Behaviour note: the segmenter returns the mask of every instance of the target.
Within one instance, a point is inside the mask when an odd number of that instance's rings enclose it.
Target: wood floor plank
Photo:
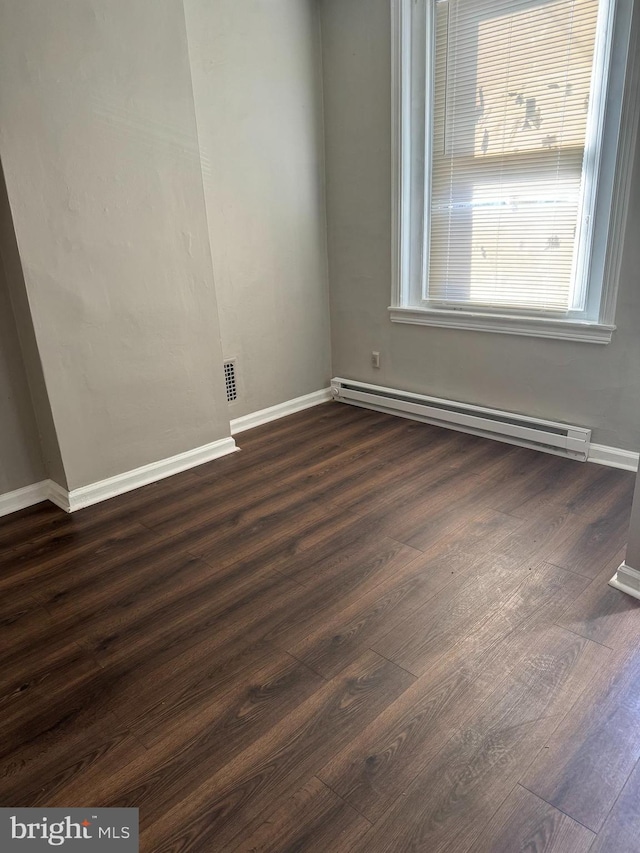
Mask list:
[[[7,704],[18,698],[28,704],[31,692],[40,688],[53,690],[52,684],[63,683],[77,672],[93,671],[98,668],[97,663],[78,644],[63,637],[59,639],[55,636],[51,620],[47,617],[46,630],[47,642],[35,647],[15,650],[9,647],[9,653],[3,656],[0,672],[0,705],[6,709]]]
[[[83,532],[64,530],[16,549],[4,560],[0,577],[0,592],[16,586],[37,597],[39,591],[49,578],[74,571],[82,571],[89,564],[98,563],[126,553],[138,545],[159,540],[159,535],[136,522],[130,521],[105,530],[101,536],[96,536],[95,531]]]
[[[58,804],[79,803],[87,786],[91,787],[101,802],[110,805],[134,805],[142,810],[147,823],[153,823],[177,800],[182,800],[230,762],[240,752],[283,720],[323,686],[322,680],[297,661],[275,653],[262,667],[251,672],[248,682],[234,686],[227,692],[200,698],[192,704],[174,707],[175,715],[160,737],[143,718],[133,732],[141,731],[143,740],[150,745],[149,749],[138,750],[113,774],[93,761],[89,769],[67,776],[56,786],[51,785],[50,796]],[[104,760],[111,762],[113,756],[105,755]]]
[[[34,597],[23,590],[16,589],[0,600],[0,661],[13,651],[24,648],[25,638],[31,635],[53,630],[52,620],[48,611]]]
[[[597,576],[601,571],[603,566],[615,556],[626,543],[629,525],[629,511],[604,514],[592,522],[586,519],[578,523],[575,516],[570,517],[567,524],[555,534],[544,551],[545,559],[554,564],[592,578]]]
[[[599,831],[640,755],[640,695],[637,689],[640,678],[640,656],[626,652],[612,654],[610,666],[601,669],[569,717],[562,722],[549,741],[545,750],[519,780],[528,789],[595,832]]]
[[[104,780],[108,779],[117,784],[122,777],[130,763],[145,754],[145,748],[134,736],[128,735],[84,750],[66,766],[58,766],[52,775],[43,778],[44,786],[27,796],[28,807],[45,806],[49,808],[80,808],[89,806],[108,807],[100,793]]]
[[[270,640],[286,650],[297,646],[303,639],[327,624],[337,609],[342,610],[384,595],[391,585],[398,588],[393,596],[394,601],[407,603],[408,608],[417,607],[423,597],[429,598],[437,588],[450,581],[451,572],[427,575],[417,562],[421,554],[391,540],[383,540],[390,544],[376,552],[368,552],[365,546],[357,557],[352,557],[349,567],[339,575],[334,571],[341,566],[331,559],[328,566],[322,562],[310,564],[310,569],[317,569],[318,580],[301,598],[301,607],[283,614],[265,636]],[[407,596],[411,596],[411,603],[407,602]],[[362,649],[354,656],[359,658]],[[378,544],[382,541],[376,537]]]
[[[237,526],[278,506],[287,506],[292,499],[299,504],[304,496],[310,500],[315,496],[308,482],[308,465],[320,465],[320,474],[337,469],[336,475],[340,482],[345,481],[358,467],[368,467],[373,446],[381,445],[380,453],[388,453],[393,441],[385,442],[385,435],[391,439],[398,430],[397,424],[379,425],[372,432],[372,426],[365,423],[350,431],[349,437],[355,442],[355,448],[336,446],[335,439],[327,446],[311,451],[308,436],[303,445],[305,452],[304,464],[295,464],[295,458],[289,459],[289,450],[283,452],[287,465],[272,459],[262,463],[259,459],[234,478],[221,478],[214,471],[210,477],[201,477],[199,482],[184,495],[177,507],[175,501],[158,502],[141,509],[137,518],[149,527],[167,534],[198,528],[203,522],[224,526]],[[354,457],[349,465],[345,465],[345,458]],[[305,492],[299,488],[306,485]],[[247,481],[252,485],[248,490]]]
[[[638,806],[640,799],[640,764],[636,763],[635,767],[613,807],[594,843],[589,853],[636,853],[640,836],[640,810]]]
[[[337,613],[321,613],[314,619],[293,628],[288,625],[282,627],[275,641],[326,678],[334,677],[367,648],[377,643],[389,630],[390,625],[402,623],[426,601],[431,600],[442,588],[451,583],[455,575],[451,568],[457,565],[450,556],[436,564],[432,560],[426,572],[422,559],[417,558],[387,581],[362,594],[357,593],[343,600]]]
[[[577,496],[599,477],[602,469],[595,466],[556,456],[522,449],[523,454],[531,454],[524,457],[521,465],[494,467],[487,471],[488,485],[487,500],[494,509],[511,513],[518,517],[526,518],[546,507],[552,506],[558,511],[572,511],[575,504],[577,514],[581,514],[577,506],[582,506],[586,513],[591,505],[590,498],[581,503],[577,501]]]
[[[635,478],[633,472],[626,472],[602,466],[585,466],[588,470],[589,476],[579,489],[573,488],[573,495],[566,501],[566,507],[570,512],[595,521],[600,517],[615,514],[619,512],[625,515],[629,511],[632,501]],[[569,478],[568,483],[574,487],[575,478]]]
[[[210,567],[189,553],[182,542],[152,540],[98,564],[87,563],[82,572],[69,572],[48,580],[37,597],[59,625],[74,619],[77,626],[83,621],[92,622],[108,611],[112,613],[136,602],[145,601],[156,596],[160,599],[163,591],[171,590],[174,595],[177,584],[182,590],[199,580],[206,582],[214,573]],[[82,600],[82,617],[78,619],[78,600]]]
[[[17,691],[3,698],[0,722],[0,757],[6,755],[51,731],[65,727],[73,719],[84,714],[95,704],[103,705],[114,680],[93,661],[82,654],[75,658],[71,651],[57,671],[42,683],[35,686],[27,685],[27,689]]]
[[[463,470],[453,467],[445,469],[428,465],[423,469],[415,469],[393,489],[373,493],[369,498],[361,493],[359,503],[346,509],[373,521],[380,530],[388,535],[393,532],[394,538],[420,550],[425,550],[449,531],[460,527],[464,520],[451,511],[453,497],[456,493],[460,502],[465,501],[466,506],[478,509],[477,497],[484,487],[480,478]]]
[[[399,625],[404,625],[408,618],[449,584],[458,585],[466,575],[472,573],[476,559],[496,541],[508,534],[514,520],[500,514],[481,512],[473,525],[469,525],[454,540],[417,557],[399,571],[394,571],[387,580],[377,585],[370,591],[360,591],[352,596],[344,598],[332,612],[317,619],[318,625],[305,635],[300,631],[284,631],[276,642],[326,677],[331,677],[361,653],[366,646],[371,647]]]
[[[416,675],[422,675],[441,656],[447,653],[453,644],[473,632],[474,628],[491,614],[500,610],[527,578],[529,569],[499,555],[491,554],[476,561],[473,571],[459,574],[451,583],[442,590],[436,601],[428,601],[417,610],[372,645],[373,649],[385,654],[389,659]]]
[[[317,775],[342,797],[372,822],[378,819],[386,807],[396,800],[470,716],[490,695],[495,686],[478,680],[476,671],[473,666],[452,665],[447,661],[419,680],[323,767]]]
[[[221,696],[233,688],[236,682],[247,683],[257,671],[273,658],[274,646],[264,642],[252,644],[236,638],[225,644],[214,643],[212,649],[206,636],[199,644],[189,646],[176,652],[172,647],[154,655],[136,657],[115,668],[118,678],[105,702],[128,726],[145,725],[151,731],[157,723],[160,729],[162,719],[171,721],[174,713],[190,703],[197,703],[205,696]]]
[[[602,665],[602,647],[568,633],[556,631],[550,634],[511,678],[506,679],[489,702],[477,713],[467,726],[453,736],[427,767],[414,779],[405,792],[384,814],[356,850],[383,851],[428,850],[433,853],[445,850],[467,851],[478,836],[480,827],[488,822],[510,793],[522,772],[532,761],[585,686]]]
[[[351,442],[364,431],[375,431],[377,427],[387,425],[390,420],[387,416],[354,407],[337,407],[329,403],[300,412],[237,434],[234,439],[240,451],[197,467],[194,471],[199,476],[206,478],[223,476],[235,479],[245,475],[249,470],[262,471],[265,465],[276,474],[288,468],[288,452],[302,450],[302,459],[313,458],[313,449],[328,440],[335,446],[343,446]],[[335,411],[338,408],[349,408],[348,412]]]
[[[624,559],[626,549],[622,549],[603,569],[567,610],[558,624],[576,633],[614,649],[637,648],[640,642],[640,602],[616,589],[608,586],[608,582]]]
[[[207,525],[208,540],[224,532],[239,530],[245,526],[249,528],[260,520],[286,511],[300,502],[300,496],[292,486],[278,485],[269,480],[257,482],[247,495],[246,485],[239,483],[229,483],[224,489],[219,481],[212,485],[207,480],[200,480],[197,487],[176,506],[155,506],[141,512],[139,517],[146,526],[165,535],[174,535],[194,530],[193,540],[197,542],[201,526]],[[309,501],[307,507],[312,510],[317,505]]]
[[[519,470],[506,469],[496,477],[490,472],[495,483],[488,491],[486,497],[487,502],[495,508],[525,519],[550,507],[560,513],[568,512],[593,521],[606,514],[630,506],[633,487],[633,476],[608,468],[538,454],[539,459],[531,461]]]
[[[262,507],[240,513],[235,520],[226,519],[218,526],[204,521],[203,526],[196,531],[185,531],[186,537],[190,543],[190,551],[216,568],[261,555],[270,555],[287,548],[289,553],[297,553],[312,547],[325,536],[329,527],[339,532],[353,523],[353,519],[345,514],[337,518],[330,513],[325,505],[314,500],[300,502],[294,488],[278,497],[266,502]]]
[[[368,653],[339,678],[333,680],[290,714],[286,725],[258,740],[205,783],[163,815],[152,825],[142,829],[142,844],[158,852],[178,849],[193,851],[210,851],[213,842],[223,849],[276,798],[289,795],[324,762],[329,754],[350,740],[359,729],[376,716],[412,683],[413,677],[376,655]]]
[[[103,661],[122,659],[132,641],[156,654],[167,645],[177,649],[198,643],[204,636],[209,638],[210,650],[240,635],[246,643],[257,642],[260,638],[275,639],[281,632],[295,629],[309,632],[305,626],[355,588],[365,591],[380,583],[387,572],[410,561],[415,554],[410,550],[391,542],[392,547],[381,554],[366,553],[353,560],[349,571],[337,577],[331,572],[311,590],[272,570],[268,554],[262,554],[250,562],[241,561],[213,574],[208,583],[166,605],[166,609],[153,609],[116,633],[112,633],[89,647]],[[209,636],[215,625],[215,637]]]
[[[463,469],[451,469],[435,479],[433,474],[428,475],[429,482],[418,482],[416,490],[404,489],[402,500],[395,502],[393,506],[386,504],[364,516],[375,521],[381,531],[418,550],[427,551],[437,542],[446,537],[454,537],[461,528],[472,522],[480,510],[489,509],[484,498],[486,486],[481,477],[475,473],[471,475]]]
[[[358,520],[332,536],[328,530],[323,538],[318,540],[311,551],[307,550],[289,555],[270,563],[279,572],[300,585],[312,588],[321,585],[340,584],[348,575],[363,581],[368,577],[384,577],[421,556],[420,552],[381,534]]]
[[[118,525],[127,526],[134,518],[139,508],[160,500],[177,502],[200,480],[192,469],[115,497],[105,502],[81,511],[70,514],[47,502],[28,509],[15,526],[3,526],[0,518],[0,550],[6,546],[17,547],[27,544],[36,545],[65,535],[75,542],[80,538],[92,537],[98,539]]]
[[[239,452],[70,515],[44,502],[0,520],[0,801],[17,806],[139,806],[144,849],[158,853],[233,851],[480,851],[580,853],[595,839],[591,850],[631,852],[637,830],[640,622],[637,602],[606,586],[624,552],[634,475],[342,404],[328,403],[237,435]]]
[[[233,566],[234,572],[199,574],[200,581],[191,588],[177,590],[171,599],[163,601],[138,601],[124,619],[107,611],[85,634],[81,644],[104,665],[127,661],[132,646],[136,647],[138,658],[144,660],[168,651],[174,655],[209,638],[211,651],[239,634],[244,634],[247,643],[254,642],[264,633],[263,624],[270,623],[291,603],[302,598],[302,588],[283,576],[267,570],[259,577],[255,578],[250,575],[238,582],[244,568],[241,564]],[[242,623],[246,618],[248,625]]]
[[[134,720],[131,726],[133,733],[148,747],[169,741],[174,745],[207,729],[208,751],[220,767],[222,763],[222,755],[232,755],[234,746],[248,741],[244,730],[258,721],[265,727],[278,721],[325,683],[323,679],[303,664],[276,648],[260,667],[247,668],[245,680],[233,684],[228,692],[218,689],[204,689],[202,684],[193,685],[182,695],[168,696],[161,707]],[[199,745],[197,752],[202,756],[204,749]],[[210,759],[208,769],[213,769]]]
[[[595,837],[592,832],[518,785],[507,798],[478,840],[469,848],[470,853],[587,853],[590,849]]]
[[[304,851],[308,853],[326,853],[330,851],[348,851],[352,846],[371,827],[368,822],[316,778],[312,778],[271,816],[264,821],[235,847],[234,853],[282,853],[286,851]]]
[[[173,602],[176,597],[176,578],[180,579],[180,588],[184,595],[193,585],[206,583],[214,572],[208,565],[189,554],[178,544],[152,542],[132,548],[128,554],[112,556],[104,562],[88,560],[82,572],[72,571],[46,579],[38,596],[48,618],[37,619],[34,614],[20,632],[19,638],[21,649],[36,649],[50,637],[75,641],[86,647],[92,637],[106,638],[114,630],[141,616],[153,606],[159,607],[168,600]],[[82,611],[78,612],[78,599],[83,601]]]
[[[360,497],[370,491],[371,486],[382,478],[387,479],[387,495],[393,484],[400,486],[417,473],[413,462],[416,453],[420,453],[423,464],[428,467],[431,457],[441,457],[444,448],[430,440],[430,436],[418,429],[410,431],[404,426],[400,433],[388,431],[379,446],[372,448],[372,442],[366,443],[359,442],[356,448],[343,449],[331,459],[311,464],[302,477],[299,472],[291,472],[284,477],[283,482],[296,487],[304,496],[324,501],[343,501],[351,495]],[[348,505],[345,510],[354,511]],[[444,467],[455,468],[453,464]],[[379,493],[376,487],[374,494]]]
[[[69,520],[69,515],[48,501],[44,501],[37,504],[18,511],[6,516],[0,517],[0,552],[5,553],[29,541],[33,535],[40,535],[48,530],[51,525],[60,521]]]
[[[497,615],[483,625],[482,629],[456,645],[394,703],[318,773],[319,777],[372,821],[400,795],[454,733],[464,725],[502,682],[523,667],[534,649],[546,649],[553,637],[559,635],[553,621],[570,600],[576,589],[575,585],[558,593],[550,572],[545,570],[536,578],[519,603],[513,602],[516,611]],[[600,652],[602,663],[608,659],[608,649]]]
[[[321,436],[331,435],[339,438],[338,444],[349,435],[352,429],[362,426],[375,428],[379,425],[389,424],[393,419],[382,413],[351,406],[337,406],[331,401],[310,409],[304,410],[239,433],[236,440],[245,454],[262,454],[271,457],[284,446],[312,444]],[[206,475],[211,470],[218,472],[220,467],[216,464],[209,463],[198,467],[198,472]]]
[[[275,638],[280,632],[304,625],[356,588],[365,591],[379,583],[387,572],[408,562],[415,556],[411,550],[392,542],[383,553],[365,553],[351,561],[350,571],[336,577],[330,573],[310,591],[272,568],[268,555],[263,554],[249,563],[241,561],[219,570],[200,571],[196,564],[193,587],[189,585],[187,576],[181,583],[180,593],[168,598],[126,601],[125,616],[115,606],[87,627],[83,645],[103,663],[125,659],[132,643],[136,642],[139,653],[143,648],[154,654],[169,646],[177,650],[197,643],[215,627],[215,638],[210,639],[210,649],[241,634],[247,642],[255,642],[262,637]]]
[[[501,553],[515,560],[532,564],[547,559],[546,554],[551,548],[551,542],[558,536],[566,536],[566,530],[573,530],[578,526],[581,530],[585,520],[579,517],[572,518],[568,512],[561,512],[549,507],[545,507],[527,518],[501,545],[500,549]]]
[[[119,751],[120,760],[128,762],[141,751],[141,745],[132,739],[128,730],[112,713],[97,705],[83,708],[79,712],[66,715],[55,724],[32,737],[0,759],[0,801],[7,807],[34,807],[51,803],[57,787],[66,784],[68,780],[86,772],[87,768],[104,761],[106,755],[116,749],[120,750],[123,744],[133,746],[133,752],[125,756]]]
[[[445,432],[435,440],[431,432],[424,435],[417,434],[415,440],[404,453],[402,445],[393,457],[393,464],[376,465],[370,462],[356,474],[352,474],[347,482],[341,479],[327,483],[317,493],[317,497],[333,507],[334,511],[347,511],[359,516],[371,515],[377,512],[396,507],[398,502],[410,495],[423,494],[432,482],[452,479],[463,466],[458,459],[458,464],[450,463],[449,459],[456,459],[456,449],[472,440],[476,455],[480,452],[473,437]],[[473,459],[469,459],[469,467],[464,470],[473,470]]]

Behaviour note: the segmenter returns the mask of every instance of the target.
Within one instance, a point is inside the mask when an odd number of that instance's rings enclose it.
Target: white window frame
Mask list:
[[[433,84],[432,71],[427,65],[434,55],[434,0],[391,0],[392,26],[392,128],[393,260],[390,317],[393,322],[607,344],[615,329],[615,308],[640,108],[639,13],[633,21],[633,0],[599,0],[609,3],[610,38],[600,41],[600,71],[607,76],[604,115],[596,147],[588,154],[598,162],[595,198],[588,251],[588,297],[591,307],[589,319],[577,319],[569,313],[561,318],[505,311],[498,312],[452,307],[434,307],[421,297],[428,253],[427,222],[430,196],[431,130],[432,117],[426,103]]]

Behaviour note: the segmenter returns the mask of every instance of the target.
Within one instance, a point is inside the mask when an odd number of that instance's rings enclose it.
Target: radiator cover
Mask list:
[[[435,425],[579,460],[587,461],[592,430],[582,427],[564,424],[473,405],[335,377],[331,383],[331,392],[335,400],[428,423]]]

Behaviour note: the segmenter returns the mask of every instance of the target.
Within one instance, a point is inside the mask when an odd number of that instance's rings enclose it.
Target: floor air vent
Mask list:
[[[235,360],[226,360],[224,363],[224,375],[227,401],[232,402],[237,400],[238,394],[236,379],[236,369]]]
[[[448,428],[576,459],[586,461],[589,449],[591,431],[585,428],[528,417],[521,415],[359,382],[336,378],[331,383],[332,398],[340,401],[421,421]]]

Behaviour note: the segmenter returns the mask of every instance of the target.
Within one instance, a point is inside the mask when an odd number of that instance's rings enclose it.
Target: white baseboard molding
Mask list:
[[[66,511],[71,512],[87,507],[197,466],[229,454],[238,449],[233,438],[229,437],[138,468],[68,492],[67,497],[68,506],[62,506]]]
[[[607,466],[635,472],[638,470],[639,460],[639,453],[618,448],[591,443],[587,461]]]
[[[4,516],[39,503],[48,499],[49,495],[49,485],[50,481],[47,480],[32,484],[10,492],[0,495],[0,517]]]
[[[48,500],[68,513],[92,505],[231,453],[238,449],[233,438],[226,438],[201,447],[75,490],[69,491],[51,480],[46,480],[0,495],[0,517]],[[232,435],[243,431],[330,400],[331,396],[329,388],[319,391],[231,421]],[[588,461],[603,465],[636,472],[639,464],[639,453],[597,444],[591,444]],[[613,578],[610,585],[623,589]]]
[[[47,499],[52,503],[67,512],[71,512],[69,496],[70,494],[68,490],[57,483],[50,480],[47,483]]]
[[[613,578],[609,581],[609,585],[639,600],[640,600],[640,572],[623,562],[618,569]]]
[[[239,433],[320,404],[332,399],[330,389],[326,388],[250,414],[231,420],[231,434],[235,435]]]
[[[138,468],[86,486],[68,491],[55,483],[50,482],[47,497],[55,504],[67,512],[72,512],[101,502],[229,454],[238,449],[233,438],[229,437]]]

